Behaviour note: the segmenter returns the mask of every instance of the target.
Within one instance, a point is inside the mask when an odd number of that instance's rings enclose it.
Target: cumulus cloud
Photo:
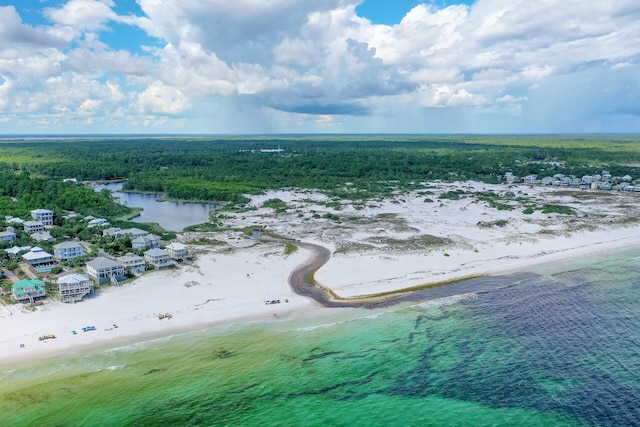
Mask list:
[[[4,7],[0,7],[0,48],[15,48],[19,46],[48,47],[56,47],[61,48],[66,45],[65,40],[41,28],[37,28],[24,24],[13,6],[8,6]]]
[[[188,101],[185,95],[175,88],[165,85],[159,81],[155,81],[143,92],[139,96],[137,101],[136,108],[140,113],[178,114],[184,112],[188,107]]]
[[[181,126],[192,121],[203,132],[230,131],[228,118],[217,123],[209,117],[237,117],[239,126],[262,126],[267,132],[301,128],[366,131],[384,123],[396,132],[415,123],[424,123],[422,131],[439,131],[439,124],[456,125],[455,114],[464,115],[466,128],[486,131],[491,122],[499,129],[523,128],[527,117],[536,123],[557,96],[571,103],[571,92],[593,97],[563,122],[594,122],[593,114],[637,115],[629,94],[638,94],[640,84],[634,76],[640,62],[639,28],[640,4],[635,0],[584,3],[576,0],[551,0],[546,2],[485,0],[439,8],[429,1],[416,5],[397,25],[376,25],[355,11],[361,0],[162,0],[137,0],[137,13],[117,14],[115,0],[69,0],[42,12],[52,25],[39,27],[25,24],[14,7],[0,7],[0,67],[2,97],[0,119],[20,111],[72,117],[93,117],[104,122],[123,120],[134,126]],[[143,54],[109,46],[100,35],[114,23],[135,26],[160,41],[155,47],[146,48]],[[511,121],[512,127],[504,127],[500,117]],[[607,105],[597,111],[590,105]]]
[[[115,5],[112,0],[70,0],[60,8],[49,8],[45,9],[45,15],[53,22],[59,25],[70,27],[79,30],[95,30],[103,27],[106,21],[115,19],[117,15],[112,9]]]

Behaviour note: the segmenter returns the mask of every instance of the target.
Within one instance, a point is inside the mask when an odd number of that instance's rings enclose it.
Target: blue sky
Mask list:
[[[636,0],[619,0],[615,2],[492,0],[463,1],[447,0],[233,0],[0,0],[0,134],[43,133],[476,133],[527,133],[640,132],[640,3]]]

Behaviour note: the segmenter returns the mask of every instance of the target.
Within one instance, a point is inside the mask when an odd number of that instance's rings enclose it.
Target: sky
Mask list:
[[[0,0],[0,134],[129,134],[411,133],[640,133],[640,2],[636,0],[597,1],[555,0],[232,0]]]

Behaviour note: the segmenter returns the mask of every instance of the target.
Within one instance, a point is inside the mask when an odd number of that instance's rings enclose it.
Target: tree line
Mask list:
[[[0,194],[7,196],[19,193],[29,206],[44,205],[53,198],[42,194],[53,194],[60,209],[73,208],[98,213],[118,211],[105,195],[93,197],[59,184],[63,178],[76,178],[80,180],[125,180],[124,189],[160,193],[173,199],[242,203],[246,201],[244,195],[279,188],[312,188],[345,197],[366,198],[386,192],[391,187],[410,188],[420,182],[434,180],[476,180],[493,183],[508,171],[520,176],[536,173],[542,176],[560,172],[580,176],[608,169],[613,174],[637,174],[637,169],[623,164],[638,156],[636,138],[628,137],[589,137],[586,143],[582,138],[552,137],[494,137],[470,136],[416,137],[368,136],[354,137],[326,136],[313,137],[149,138],[11,142],[0,143],[0,165],[4,165],[3,174],[13,175],[8,184],[0,186]],[[16,190],[26,186],[36,186],[38,191]]]

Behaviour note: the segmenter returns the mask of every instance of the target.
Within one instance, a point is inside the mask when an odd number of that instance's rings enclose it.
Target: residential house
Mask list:
[[[85,254],[83,246],[77,242],[73,241],[67,241],[54,245],[54,258],[60,261],[65,261],[82,256]]]
[[[7,222],[13,224],[23,224],[25,221],[22,219],[18,217],[9,216],[5,216],[6,223]]]
[[[132,239],[139,238],[137,237],[145,236],[149,234],[147,231],[139,229],[140,228],[131,228],[127,229],[121,230],[117,233],[118,237],[123,238],[128,236]]]
[[[157,268],[161,268],[170,267],[174,266],[168,251],[158,248],[154,248],[144,252],[144,259],[152,265]]]
[[[185,244],[177,242],[173,242],[167,246],[166,249],[169,253],[172,260],[181,261],[190,258],[189,250]]]
[[[124,267],[125,271],[130,270],[134,274],[141,273],[145,271],[145,261],[143,257],[131,253],[127,253],[126,255],[118,258],[118,261],[122,263]]]
[[[160,236],[153,234],[149,233],[149,234],[132,239],[131,244],[132,242],[132,248],[142,250],[149,248],[156,248],[160,246],[160,242],[161,240]]]
[[[131,228],[123,230],[117,227],[110,227],[110,228],[103,230],[103,235],[115,236],[119,238],[124,238],[128,236],[133,239],[150,234],[147,231],[136,228]]]
[[[95,218],[89,221],[87,226],[88,228],[92,228],[100,226],[108,225],[109,224],[106,218]]]
[[[12,285],[12,296],[15,301],[20,302],[29,302],[33,304],[35,299],[46,296],[46,290],[42,280],[34,279],[24,279]]]
[[[30,234],[31,234],[44,231],[44,224],[38,221],[25,221],[23,224],[24,229],[25,233]]]
[[[102,235],[105,236],[116,236],[121,230],[121,228],[117,227],[111,227],[106,229],[105,228],[102,232]]]
[[[37,209],[31,211],[32,218],[36,221],[40,222],[45,226],[53,226],[53,220],[54,214],[52,211],[44,209]]]
[[[516,183],[519,182],[519,178],[511,172],[506,172],[504,176],[504,178],[508,184]]]
[[[9,231],[8,230],[6,231],[0,232],[0,242],[11,242],[15,240],[16,239],[16,235],[15,232]]]
[[[28,252],[22,255],[22,259],[27,262],[33,271],[37,273],[41,273],[50,271],[54,267],[55,263],[53,256],[39,247],[34,247]]]
[[[124,266],[119,262],[109,258],[103,257],[97,257],[86,264],[86,270],[90,277],[94,279],[99,284],[103,284],[111,282],[117,284],[119,280],[123,280],[125,278],[124,273]]]
[[[92,292],[94,288],[93,283],[88,275],[84,274],[73,273],[60,277],[58,280],[58,285],[61,302],[74,302],[81,301],[84,297]]]
[[[55,238],[51,235],[49,231],[47,230],[48,231],[44,231],[33,233],[30,236],[31,239],[37,242],[42,241],[50,242],[51,243],[55,241]]]
[[[551,185],[556,181],[554,177],[548,176],[541,179],[541,184],[544,185]]]
[[[11,247],[13,248],[5,249],[5,252],[9,253],[8,254],[9,258],[14,260],[18,259],[19,255],[28,251],[31,249],[31,246],[22,246],[24,247],[16,246]]]

